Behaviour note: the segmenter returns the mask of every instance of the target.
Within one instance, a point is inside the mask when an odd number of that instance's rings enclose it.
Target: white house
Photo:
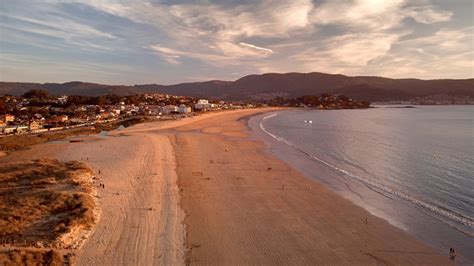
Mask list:
[[[208,102],[210,101],[203,99],[199,99],[197,103],[195,105],[195,109],[198,110],[208,110],[214,108],[214,104]]]
[[[162,113],[165,114],[175,113],[178,112],[178,107],[174,105],[167,105],[163,107],[162,108]]]
[[[3,133],[6,134],[11,134],[15,132],[16,128],[17,127],[6,127],[3,129]]]
[[[57,98],[57,103],[62,104],[66,104],[68,99],[68,96],[67,95],[63,95]]]
[[[5,127],[3,131],[4,134],[20,133],[24,132],[28,130],[28,126],[20,125],[18,126],[13,126]]]
[[[182,114],[186,114],[191,112],[191,107],[189,107],[183,104],[181,104],[178,108],[178,112]]]

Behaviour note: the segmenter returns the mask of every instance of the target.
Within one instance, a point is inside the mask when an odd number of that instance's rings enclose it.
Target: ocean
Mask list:
[[[447,253],[450,247],[455,247],[466,262],[474,261],[474,106],[418,106],[414,108],[394,108],[394,106],[377,106],[377,108],[358,110],[301,110],[285,111],[262,115],[251,119],[249,123],[259,138],[263,138],[268,145],[269,151],[287,162],[308,177],[313,178],[376,215],[403,229],[423,241]]]

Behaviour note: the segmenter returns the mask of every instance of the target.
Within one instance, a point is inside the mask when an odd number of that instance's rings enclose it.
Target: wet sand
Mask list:
[[[401,230],[374,216],[312,180],[306,178],[283,162],[265,152],[263,143],[249,139],[244,117],[263,110],[243,110],[230,112],[214,113],[183,120],[136,125],[121,131],[113,131],[106,137],[90,136],[77,143],[62,141],[34,146],[28,150],[15,152],[6,157],[0,158],[0,162],[38,158],[46,156],[63,160],[81,160],[87,162],[99,176],[106,187],[98,190],[101,217],[93,232],[77,255],[76,263],[80,265],[148,265],[156,264],[177,265],[186,263],[197,264],[416,264],[449,264],[448,259]]]

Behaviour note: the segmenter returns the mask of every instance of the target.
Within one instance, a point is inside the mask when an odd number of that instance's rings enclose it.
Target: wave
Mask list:
[[[265,120],[276,116],[280,114],[279,113],[275,113],[273,114],[268,115],[264,117],[263,116],[263,120]]]
[[[470,218],[435,205],[421,200],[400,191],[398,191],[390,187],[366,178],[357,175],[334,165],[316,156],[302,150],[292,143],[284,138],[276,135],[268,131],[263,125],[263,121],[270,118],[278,115],[278,113],[263,117],[262,121],[259,126],[261,130],[274,139],[284,143],[314,160],[319,162],[335,171],[360,182],[364,184],[370,188],[379,190],[395,196],[406,201],[430,211],[441,216],[471,228],[474,226],[474,219]]]

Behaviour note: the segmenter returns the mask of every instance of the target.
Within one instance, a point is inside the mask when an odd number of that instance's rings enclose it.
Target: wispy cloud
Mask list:
[[[472,77],[474,66],[474,52],[472,42],[474,38],[474,26],[458,29],[442,28],[432,35],[419,38],[401,41],[396,44],[387,55],[374,59],[371,63],[366,71],[374,71],[375,69],[381,74],[400,78],[414,76],[422,78],[453,78]]]
[[[21,24],[15,24],[15,27],[19,30],[40,34],[52,37],[67,39],[74,37],[98,37],[103,38],[116,39],[115,35],[101,31],[90,26],[89,25],[81,24],[58,15],[41,16],[41,19],[37,19],[21,16],[10,15],[3,13],[2,17],[24,22]]]
[[[239,44],[246,47],[260,51],[264,52],[266,54],[272,54],[273,52],[272,50],[267,48],[261,47],[251,44],[246,43],[244,42],[240,42]]]
[[[436,9],[432,6],[416,6],[418,7],[413,7],[408,9],[406,13],[409,17],[411,17],[418,22],[426,24],[441,22],[445,22],[451,20],[453,13],[446,11],[438,10]]]

